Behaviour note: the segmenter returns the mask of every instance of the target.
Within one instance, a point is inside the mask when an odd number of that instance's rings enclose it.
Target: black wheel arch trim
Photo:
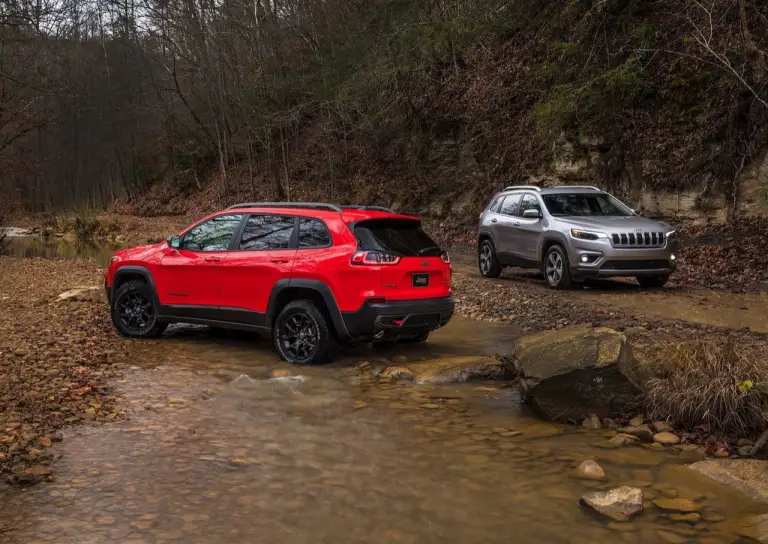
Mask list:
[[[266,318],[266,326],[271,328],[276,318],[276,305],[279,295],[287,289],[293,289],[298,288],[311,290],[317,292],[322,298],[331,318],[333,327],[340,338],[349,339],[350,335],[347,329],[334,296],[329,286],[325,283],[319,280],[315,280],[295,278],[286,278],[277,281],[271,291],[267,307]]]
[[[563,250],[566,251],[567,256],[567,241],[566,237],[562,234],[557,232],[552,232],[545,235],[542,241],[538,251],[539,258],[538,259],[542,267],[545,258],[544,249],[550,242],[555,242],[562,246]]]
[[[126,265],[120,267],[115,271],[111,288],[111,295],[114,296],[118,293],[115,287],[120,284],[120,278],[128,274],[139,274],[145,279],[150,288],[155,307],[159,315],[161,307],[158,296],[155,283],[151,273],[146,267],[135,265]],[[112,300],[110,300],[110,305],[112,304]]]

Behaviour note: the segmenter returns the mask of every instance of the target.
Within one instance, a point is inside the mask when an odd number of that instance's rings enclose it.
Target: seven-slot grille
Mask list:
[[[611,234],[611,239],[613,247],[663,247],[665,244],[665,234],[662,232],[624,232],[622,233],[615,233]]]

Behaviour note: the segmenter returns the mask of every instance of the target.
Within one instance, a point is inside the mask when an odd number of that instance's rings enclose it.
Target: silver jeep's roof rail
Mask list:
[[[515,190],[530,190],[541,191],[541,188],[537,186],[527,185],[523,185],[519,186],[509,186],[504,188],[504,191]]]
[[[565,185],[563,186],[557,186],[553,188],[558,189],[586,189],[598,191],[602,192],[602,190],[597,187],[593,186],[577,185]]]

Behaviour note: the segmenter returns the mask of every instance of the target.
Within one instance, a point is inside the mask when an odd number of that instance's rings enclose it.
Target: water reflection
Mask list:
[[[110,243],[84,243],[68,238],[51,237],[45,238],[34,236],[12,237],[7,252],[12,256],[30,258],[35,257],[85,260],[92,262],[100,266],[105,267],[109,264],[109,260],[115,251],[128,246],[124,244]]]

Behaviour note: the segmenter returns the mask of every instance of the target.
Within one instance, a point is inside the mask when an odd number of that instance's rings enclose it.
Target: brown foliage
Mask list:
[[[748,357],[734,344],[721,345],[713,342],[700,341],[671,345],[657,361],[652,370],[655,376],[647,381],[647,410],[652,418],[662,420],[669,419],[677,424],[690,429],[704,423],[712,433],[743,435],[763,431],[768,423],[768,397],[760,391],[759,384],[768,384],[768,362],[754,360]],[[756,386],[739,388],[747,380],[751,381]]]

